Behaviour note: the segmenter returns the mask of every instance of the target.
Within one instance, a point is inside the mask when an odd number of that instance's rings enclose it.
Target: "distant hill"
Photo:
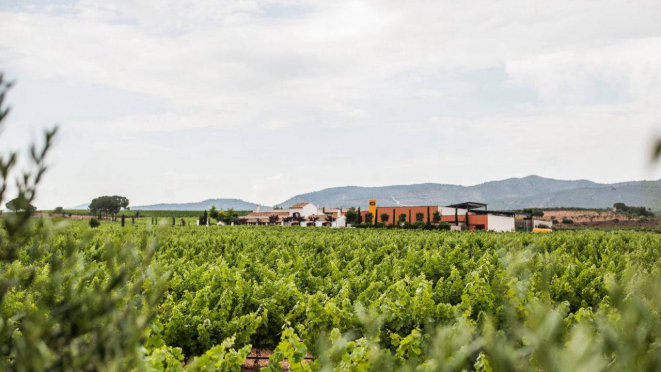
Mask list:
[[[208,199],[200,202],[182,203],[166,203],[138,206],[130,206],[131,210],[207,210],[214,206],[218,209],[226,210],[232,208],[235,210],[256,210],[257,204],[252,203],[237,199]],[[267,207],[261,207],[264,210],[271,209]]]
[[[347,208],[352,206],[366,208],[368,199],[375,198],[379,206],[416,205],[445,205],[467,201],[483,202],[489,204],[489,209],[520,209],[528,207],[565,207],[602,208],[611,207],[614,203],[622,202],[628,205],[649,207],[655,210],[661,210],[661,181],[636,181],[613,184],[601,184],[586,180],[575,180],[571,181],[551,179],[533,175],[527,177],[488,182],[472,186],[466,186],[433,183],[376,187],[363,187],[351,186],[331,188],[295,196],[277,205],[285,208],[297,202],[308,201],[318,206]]]
[[[88,209],[89,205],[89,203],[85,203],[68,209],[79,210]]]

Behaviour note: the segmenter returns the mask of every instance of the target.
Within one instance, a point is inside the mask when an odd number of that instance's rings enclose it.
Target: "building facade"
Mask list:
[[[329,209],[328,211],[323,208],[317,208],[314,204],[307,202],[302,203],[297,203],[293,205],[287,210],[257,211],[252,212],[241,219],[243,223],[250,225],[272,225],[289,226],[322,227],[346,227],[346,218],[342,209]]]

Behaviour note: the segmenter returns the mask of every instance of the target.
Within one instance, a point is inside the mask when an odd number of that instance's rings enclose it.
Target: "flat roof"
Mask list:
[[[510,211],[506,211],[488,210],[471,210],[471,214],[472,213],[479,215],[487,215],[491,214],[496,215],[515,216],[518,213]]]
[[[473,202],[462,202],[464,203],[452,204],[447,206],[447,207],[456,208],[467,209],[469,210],[477,208],[487,207],[487,204],[483,203]]]

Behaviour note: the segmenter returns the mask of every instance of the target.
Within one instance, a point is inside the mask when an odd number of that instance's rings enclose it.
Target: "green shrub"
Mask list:
[[[100,221],[96,218],[91,218],[89,221],[89,225],[91,228],[95,228],[99,226],[100,226]]]

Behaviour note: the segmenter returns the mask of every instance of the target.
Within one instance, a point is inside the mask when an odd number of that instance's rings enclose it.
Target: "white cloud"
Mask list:
[[[141,114],[131,115],[112,120],[95,123],[99,129],[105,132],[123,133],[127,134],[145,132],[167,132],[185,130],[209,128],[230,128],[237,125],[239,119],[220,114],[196,115],[183,115],[170,112],[159,114]],[[90,124],[84,122],[74,123],[79,126],[86,126]]]
[[[610,45],[538,55],[524,59],[510,61],[506,65],[506,69],[516,82],[523,84],[532,84],[544,99],[555,102],[569,98],[575,102],[586,101],[597,93],[598,85],[611,85],[620,92],[628,95],[627,99],[655,104],[661,99],[661,37],[636,40],[625,40]]]
[[[128,140],[160,147],[184,146],[189,153],[196,147],[185,141],[218,141],[217,147],[242,153],[219,167],[214,157],[196,159],[202,164],[190,174],[219,169],[232,182],[257,185],[255,190],[245,186],[201,187],[184,178],[161,197],[192,200],[177,190],[189,190],[197,195],[271,199],[325,186],[364,182],[400,183],[429,181],[468,182],[506,177],[535,170],[535,163],[544,165],[534,173],[572,177],[582,174],[601,180],[641,177],[646,173],[629,165],[643,159],[652,128],[661,121],[658,103],[661,99],[661,3],[655,0],[625,1],[531,1],[527,0],[459,2],[453,1],[300,1],[292,0],[182,1],[168,0],[122,1],[81,0],[73,5],[0,12],[0,62],[17,77],[90,86],[100,85],[160,102],[162,107],[113,116],[113,101],[100,116],[76,115],[76,101],[69,104],[71,132],[86,141],[88,136],[104,136],[94,156],[102,164],[116,143]],[[379,166],[384,155],[366,148],[369,141],[377,142],[387,149],[402,145],[409,150],[409,158]],[[276,142],[320,147],[309,162],[291,149],[284,151],[270,147]],[[164,160],[145,151],[139,164],[158,168],[150,176],[161,177],[168,168]],[[159,197],[146,180],[131,191],[145,200]],[[277,180],[253,181],[253,172],[282,175],[286,188]],[[482,139],[480,147],[457,158],[457,151],[472,145],[472,138]],[[364,163],[336,159],[339,155],[359,155]],[[85,176],[69,168],[58,180]],[[456,164],[474,163],[472,176]],[[382,174],[366,176],[365,162]],[[207,132],[193,139],[176,133]],[[627,140],[627,151],[611,144]],[[516,155],[526,160],[503,166]],[[64,150],[63,158],[77,156],[70,148]],[[141,175],[136,165],[128,164],[134,175]],[[316,179],[307,182],[303,171]]]

